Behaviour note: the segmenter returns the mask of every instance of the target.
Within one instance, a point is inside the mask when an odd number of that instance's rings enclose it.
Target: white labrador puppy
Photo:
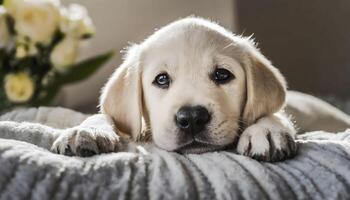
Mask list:
[[[157,31],[142,43],[133,46],[129,49],[124,62],[111,77],[104,88],[100,100],[101,113],[89,118],[79,126],[69,129],[57,138],[53,145],[52,150],[60,154],[84,156],[114,151],[122,151],[130,144],[134,142],[150,142],[163,149],[183,153],[199,153],[237,147],[238,153],[263,161],[279,161],[295,155],[297,148],[294,138],[295,131],[290,120],[281,114],[286,95],[286,84],[282,75],[258,50],[250,39],[235,35],[216,24],[209,21],[197,18],[187,18],[172,23]]]

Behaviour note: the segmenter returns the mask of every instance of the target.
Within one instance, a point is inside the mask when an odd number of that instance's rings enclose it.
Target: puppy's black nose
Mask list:
[[[208,122],[209,122],[211,117],[207,109],[201,106],[195,106],[193,107],[185,106],[181,108],[180,108],[175,117],[175,121],[178,128],[187,133],[196,134],[203,130]]]

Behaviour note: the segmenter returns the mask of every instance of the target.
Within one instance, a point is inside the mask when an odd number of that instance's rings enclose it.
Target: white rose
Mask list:
[[[7,26],[6,17],[7,12],[3,6],[0,6],[0,48],[5,47],[10,37],[10,34]]]
[[[95,32],[95,29],[91,19],[88,14],[86,8],[80,5],[76,4],[72,4],[67,8],[69,9],[65,8],[61,9],[60,30],[64,33],[72,37],[79,37],[79,38],[92,36]]]
[[[67,70],[67,68],[75,62],[78,52],[79,44],[77,39],[75,38],[66,36],[63,40],[56,45],[51,53],[50,58],[51,62],[56,70],[60,72],[63,72]]]
[[[15,22],[15,29],[17,33],[22,36],[27,36],[32,42],[37,43],[48,44],[51,40],[53,35],[58,28],[60,15],[59,14],[59,0],[5,0],[4,5],[8,11],[10,15],[14,18]]]
[[[5,82],[4,86],[5,88],[5,92],[7,97],[11,102],[18,103],[22,103],[27,101],[33,96],[34,92],[34,83],[33,81],[27,73],[23,72],[18,72],[20,73],[13,73],[6,75],[4,80]]]

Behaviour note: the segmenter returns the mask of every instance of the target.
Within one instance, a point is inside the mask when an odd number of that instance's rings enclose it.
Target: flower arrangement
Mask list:
[[[92,37],[95,33],[95,29],[86,9],[80,5],[73,4],[68,7],[63,7],[58,0],[0,0],[0,83],[1,87],[0,92],[0,111],[14,106],[23,105],[37,106],[38,105],[45,105],[50,103],[63,85],[83,80],[92,74],[112,56],[112,52],[108,52],[78,63],[75,62],[79,51],[80,43]]]

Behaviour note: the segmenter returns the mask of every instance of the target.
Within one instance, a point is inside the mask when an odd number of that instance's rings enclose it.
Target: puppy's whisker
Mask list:
[[[229,118],[234,120],[235,121],[240,123],[246,126],[248,125],[248,123],[239,117],[231,116],[229,116]]]
[[[230,43],[222,48],[222,50],[224,50],[230,47],[235,45],[235,44],[231,42],[232,43]]]

